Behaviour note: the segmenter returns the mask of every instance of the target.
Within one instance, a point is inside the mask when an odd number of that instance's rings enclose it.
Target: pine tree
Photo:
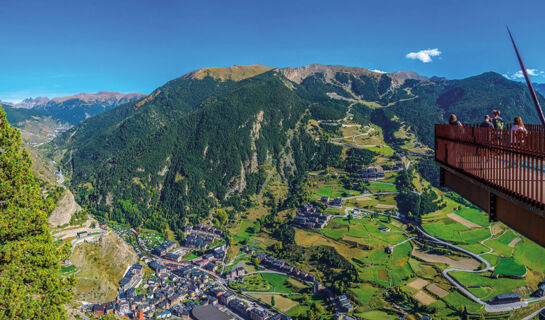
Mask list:
[[[69,302],[72,294],[73,279],[62,279],[59,274],[59,259],[67,258],[70,252],[69,246],[58,249],[54,244],[47,225],[47,205],[40,193],[40,189],[31,172],[31,160],[28,152],[21,147],[20,132],[9,125],[4,110],[0,107],[0,319],[66,319],[63,305]]]

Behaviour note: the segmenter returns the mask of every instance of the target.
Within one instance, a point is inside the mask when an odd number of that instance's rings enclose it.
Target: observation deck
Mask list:
[[[471,126],[460,126],[437,124],[435,128],[435,159],[440,168],[440,178],[441,186],[450,188],[489,214],[490,220],[498,220],[545,247],[545,175],[544,171],[545,153],[545,129],[540,125],[525,125],[528,132],[525,136],[516,135],[510,131],[510,126],[500,130]]]

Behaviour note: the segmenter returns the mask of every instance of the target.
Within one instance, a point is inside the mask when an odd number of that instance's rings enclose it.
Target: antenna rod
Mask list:
[[[526,69],[513,38],[508,26],[506,26],[511,40],[513,45],[520,65],[527,84],[532,98],[535,106],[538,112],[539,117],[542,124],[545,128],[545,117],[542,110],[540,105],[535,91],[533,87]]]

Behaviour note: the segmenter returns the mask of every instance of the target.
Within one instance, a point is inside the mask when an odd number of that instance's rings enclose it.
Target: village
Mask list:
[[[214,227],[203,225],[195,225],[184,228],[187,235],[183,246],[179,246],[173,241],[166,241],[151,250],[145,240],[140,239],[136,230],[131,230],[138,240],[133,246],[140,259],[140,263],[135,263],[128,268],[119,284],[119,292],[115,300],[100,304],[83,303],[81,311],[90,316],[117,315],[135,319],[186,319],[209,320],[245,319],[256,320],[289,320],[290,316],[276,311],[265,304],[230,287],[230,283],[240,280],[248,273],[241,267],[220,274],[220,266],[224,264],[227,248],[224,242],[210,248],[209,244],[220,242],[222,231]],[[301,271],[281,260],[245,246],[241,251],[256,258],[265,270],[284,274],[310,285],[314,293],[319,293],[329,296],[332,306],[338,311],[336,319],[354,319],[342,313],[354,311],[354,308],[346,296],[334,297],[330,290],[324,287],[313,274]],[[193,250],[206,250],[203,255],[190,261],[183,260],[183,256]],[[101,228],[107,229],[106,223],[100,223]],[[144,269],[149,269],[152,273],[146,273]]]

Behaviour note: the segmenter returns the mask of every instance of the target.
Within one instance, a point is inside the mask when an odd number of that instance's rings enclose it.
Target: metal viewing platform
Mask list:
[[[489,214],[491,220],[498,220],[545,247],[545,176],[544,172],[545,152],[545,131],[542,125],[527,125],[527,136],[515,135],[508,126],[502,130],[467,126],[443,125],[439,124],[435,126],[435,159],[440,168],[440,184],[450,188]]]

